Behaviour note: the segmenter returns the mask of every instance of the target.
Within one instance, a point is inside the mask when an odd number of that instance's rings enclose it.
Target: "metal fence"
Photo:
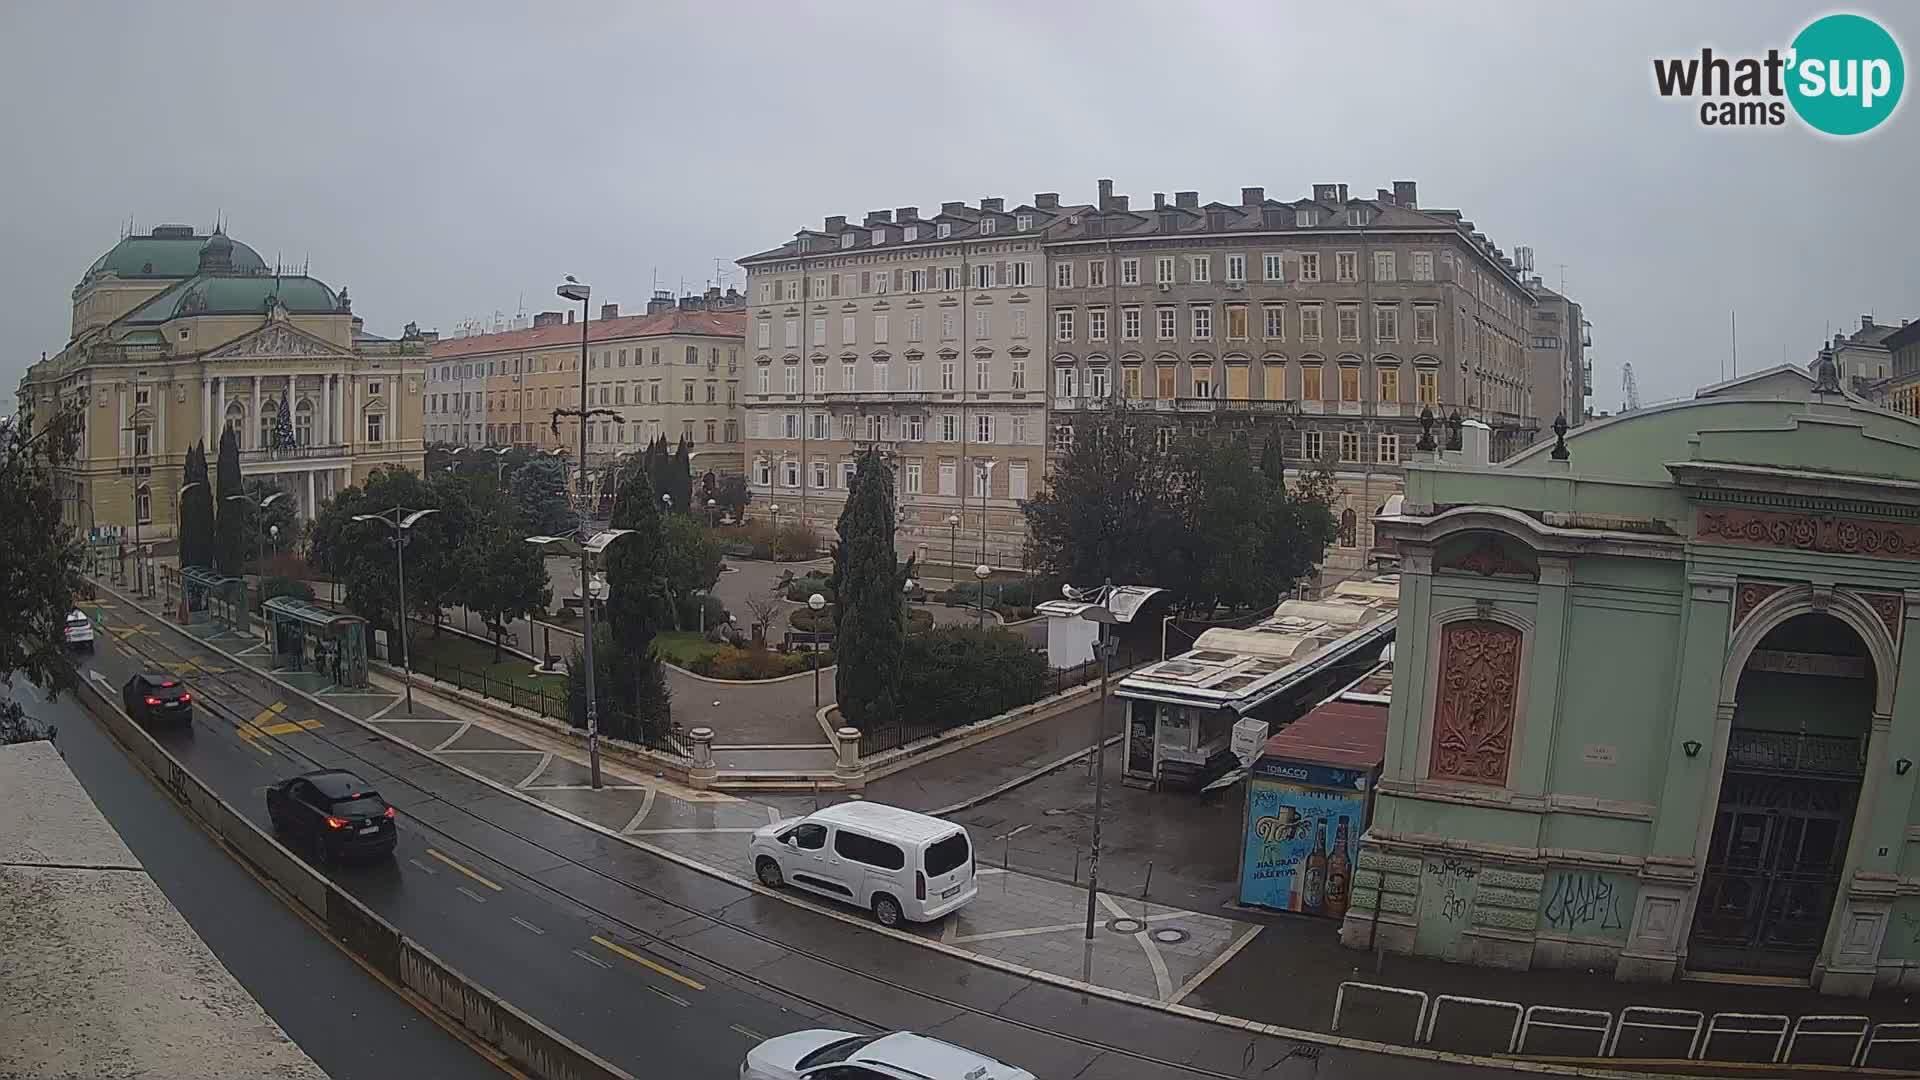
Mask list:
[[[919,740],[932,737],[961,724],[943,724],[935,722],[901,722],[861,729],[860,752],[863,757],[901,748]],[[1101,673],[1101,661],[1097,658],[1071,667],[1050,670],[1044,679],[1037,701],[1098,680]],[[1156,657],[1128,646],[1118,646],[1112,655],[1110,671],[1113,680],[1117,680],[1119,674]]]

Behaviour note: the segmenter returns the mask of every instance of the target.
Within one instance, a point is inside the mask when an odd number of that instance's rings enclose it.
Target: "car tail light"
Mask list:
[[[345,819],[333,816],[328,816],[325,820],[328,827],[334,829],[341,829],[346,827],[348,823]]]
[[[149,696],[144,699],[146,704],[152,706],[161,704],[161,700],[153,696]]]
[[[391,819],[395,817],[395,811],[393,807],[389,806],[384,810],[384,817]]]
[[[192,701],[191,693],[183,692],[180,697],[179,700],[184,703]]]
[[[925,874],[916,870],[915,879],[915,883],[916,899],[923,901],[927,899],[927,882]]]

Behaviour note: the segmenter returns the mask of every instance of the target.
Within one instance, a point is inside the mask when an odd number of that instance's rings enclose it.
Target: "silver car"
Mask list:
[[[1035,1075],[941,1040],[906,1032],[877,1035],[864,1035],[828,1029],[811,1029],[771,1038],[751,1050],[741,1068],[740,1080],[1036,1080]]]

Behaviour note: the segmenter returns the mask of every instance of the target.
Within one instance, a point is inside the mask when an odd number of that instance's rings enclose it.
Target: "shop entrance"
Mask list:
[[[1839,890],[1860,791],[1873,706],[1874,675],[1864,642],[1846,624],[1827,614],[1807,614],[1790,619],[1768,633],[1749,659],[1738,686],[1735,716],[1687,959],[1690,970],[1792,977],[1809,976],[1819,955]]]

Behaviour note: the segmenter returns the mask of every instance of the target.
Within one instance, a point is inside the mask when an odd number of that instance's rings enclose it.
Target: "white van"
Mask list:
[[[913,811],[864,801],[851,801],[759,828],[753,835],[749,854],[756,877],[765,885],[776,889],[788,883],[868,909],[883,926],[936,920],[969,902],[976,894],[973,851],[967,831],[957,824]]]

